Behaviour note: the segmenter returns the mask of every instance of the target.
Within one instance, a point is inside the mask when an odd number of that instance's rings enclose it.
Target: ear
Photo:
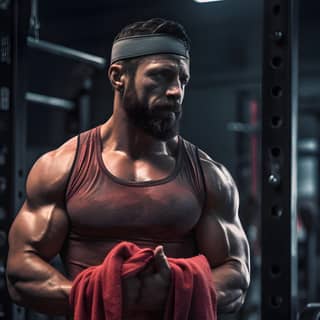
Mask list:
[[[125,76],[123,65],[115,63],[109,67],[108,74],[108,76],[112,86],[115,90],[121,91],[123,88],[125,84],[126,74]]]

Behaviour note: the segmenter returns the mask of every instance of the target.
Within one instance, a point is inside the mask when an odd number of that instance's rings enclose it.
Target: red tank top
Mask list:
[[[78,146],[66,193],[66,207],[70,222],[70,230],[61,255],[68,273],[72,279],[81,271],[90,266],[100,264],[114,245],[124,240],[133,242],[141,247],[149,247],[153,248],[160,244],[164,246],[164,251],[168,257],[191,257],[198,253],[194,235],[194,229],[201,215],[205,197],[204,179],[196,147],[180,137],[176,155],[176,164],[174,169],[167,177],[160,180],[139,182],[127,181],[114,176],[106,167],[102,159],[102,144],[100,136],[100,127],[81,133],[78,139]]]

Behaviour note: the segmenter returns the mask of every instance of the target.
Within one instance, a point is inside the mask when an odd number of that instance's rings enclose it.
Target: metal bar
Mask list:
[[[63,46],[55,44],[41,40],[37,40],[31,37],[27,37],[27,43],[30,48],[33,48],[56,55],[68,58],[89,64],[97,68],[102,69],[106,68],[106,59],[93,55]]]
[[[248,134],[256,134],[259,130],[259,126],[258,124],[254,124],[238,122],[229,122],[227,125],[227,130],[233,132],[243,133]]]
[[[59,108],[67,110],[71,110],[75,107],[75,103],[72,101],[67,100],[55,97],[48,96],[30,92],[26,92],[25,98],[28,102],[32,102],[52,107]]]
[[[257,199],[258,191],[258,160],[259,156],[258,137],[258,132],[255,132],[254,134],[250,136],[250,144],[251,166],[251,195],[255,198],[253,199]],[[258,127],[258,106],[257,101],[256,101],[252,99],[249,103],[250,121],[250,125],[254,127]]]
[[[261,320],[295,320],[297,315],[297,237],[296,233],[297,223],[297,201],[296,197],[297,189],[297,114],[298,94],[297,27],[298,20],[296,0],[264,0],[264,33],[262,93],[263,97],[262,120],[262,177],[261,206],[262,210],[261,227],[262,254],[261,287]]]
[[[3,3],[7,4],[0,7],[0,48],[1,52],[0,57],[0,233],[0,284],[0,303],[1,319],[6,319],[25,320],[25,312],[23,308],[12,304],[11,300],[5,287],[4,272],[5,274],[5,263],[7,252],[7,238],[8,230],[16,213],[21,206],[24,197],[25,171],[25,160],[26,154],[25,150],[26,142],[26,124],[25,103],[24,99],[25,91],[25,58],[26,40],[28,28],[28,19],[30,12],[30,1],[11,0]]]
[[[35,40],[39,40],[40,23],[39,19],[38,10],[38,0],[31,0],[31,11],[29,23],[29,34],[33,36]]]
[[[78,112],[79,132],[81,132],[87,130],[90,128],[90,116],[91,104],[90,93],[92,86],[92,82],[90,78],[84,80],[83,87],[81,91],[80,95],[78,99]]]
[[[319,320],[320,318],[320,303],[309,303],[301,313],[299,317],[299,320]]]
[[[244,126],[245,121],[247,120],[245,111],[246,111],[248,99],[249,99],[249,93],[245,90],[240,90],[237,92],[236,121],[238,122],[232,123],[228,123],[227,130],[235,133],[236,149],[237,158],[236,165],[236,178],[237,184],[240,190],[246,190],[247,192],[246,186],[248,185],[248,181],[243,177],[245,176],[241,173],[248,168],[249,162],[249,157],[243,155],[248,155],[246,142],[243,136],[244,132],[248,133],[247,129],[248,125]],[[244,162],[244,157],[246,158]]]

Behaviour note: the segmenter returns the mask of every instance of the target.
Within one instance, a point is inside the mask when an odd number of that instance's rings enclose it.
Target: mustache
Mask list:
[[[153,105],[152,110],[156,112],[168,112],[181,113],[182,109],[182,105],[180,103],[164,102],[157,102],[157,103]]]

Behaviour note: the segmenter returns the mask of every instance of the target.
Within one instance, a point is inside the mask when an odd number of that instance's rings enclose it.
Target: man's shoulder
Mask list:
[[[41,156],[41,157],[36,161],[45,166],[52,166],[53,169],[56,168],[68,169],[73,161],[76,155],[79,144],[80,139],[78,138],[81,136],[81,140],[93,133],[99,127],[94,127],[77,135],[70,138],[57,148],[49,151]]]
[[[231,174],[227,168],[221,163],[217,161],[212,159],[207,153],[200,149],[199,150],[199,157],[206,181],[207,186],[213,191],[219,191],[223,193],[232,193],[237,192],[237,188],[234,180]]]
[[[210,185],[214,184],[227,187],[235,187],[234,181],[228,169],[221,163],[213,159],[204,151],[199,147],[190,141],[184,138],[185,137],[180,137],[184,143],[187,148],[192,149],[198,153],[199,161],[205,177],[206,183]]]
[[[59,193],[59,190],[63,192],[65,188],[70,175],[77,150],[78,144],[78,137],[72,137],[56,149],[50,151],[42,155],[34,164],[29,173],[27,181],[27,193]]]
[[[194,150],[198,153],[198,155],[202,169],[203,169],[205,174],[213,175],[217,175],[218,174],[223,176],[224,175],[230,175],[230,174],[224,165],[212,159],[208,154],[195,144],[187,139],[182,137],[181,138],[184,143],[188,148],[192,148]]]
[[[226,219],[230,219],[230,222],[237,214],[237,210],[239,203],[239,196],[237,187],[233,178],[228,169],[222,164],[214,160],[204,151],[199,149],[199,156],[201,165],[203,169],[205,180],[207,192],[207,199],[209,207],[217,209],[214,211],[217,212],[221,215]]]
[[[221,163],[215,160],[204,151],[200,148],[198,148],[198,151],[200,162],[203,168],[206,172],[206,173],[217,174],[221,175],[221,177],[226,176],[230,176],[230,174],[226,167]]]
[[[68,167],[68,163],[73,162],[77,149],[78,145],[78,137],[76,136],[69,139],[60,146],[59,147],[44,154],[37,160],[38,163],[39,161],[42,165],[52,167],[52,168],[61,166],[62,167]]]

